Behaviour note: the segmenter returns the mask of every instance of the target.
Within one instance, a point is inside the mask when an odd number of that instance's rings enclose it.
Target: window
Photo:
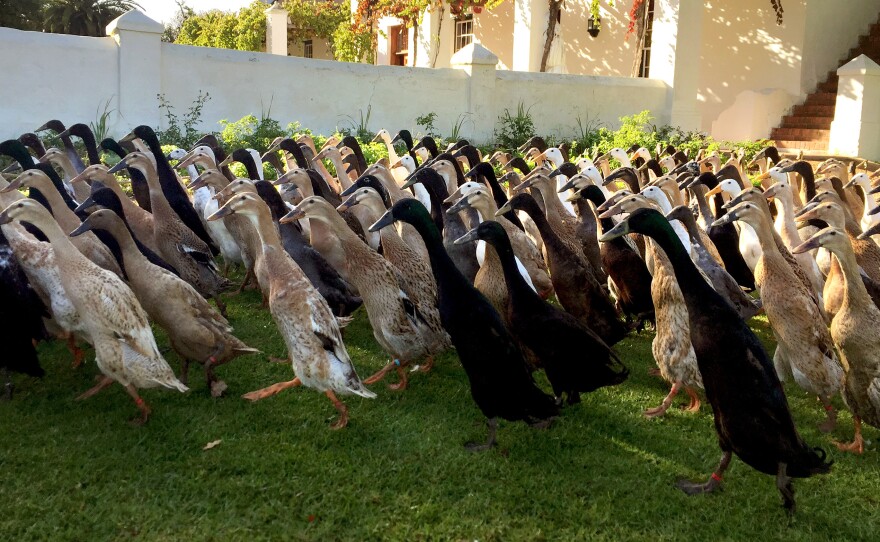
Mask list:
[[[304,52],[303,56],[306,58],[313,58],[313,40],[304,40],[303,43],[303,52]]]
[[[646,10],[644,23],[645,27],[644,40],[644,46],[642,51],[642,55],[639,68],[638,77],[649,78],[651,49],[651,43],[654,9],[654,0],[648,0]]]
[[[454,51],[452,52],[456,52],[465,46],[472,43],[474,41],[473,20],[473,14],[469,14],[455,20]]]
[[[388,33],[389,37],[390,53],[390,65],[408,66],[408,29],[403,25],[389,27]]]

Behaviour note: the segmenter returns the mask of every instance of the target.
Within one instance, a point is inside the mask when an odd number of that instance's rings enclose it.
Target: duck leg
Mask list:
[[[648,409],[643,412],[643,416],[650,418],[662,416],[670,407],[675,397],[679,392],[682,386],[681,382],[675,382],[670,391],[658,407]]]
[[[348,413],[348,409],[346,405],[340,401],[332,390],[328,390],[324,393],[331,401],[339,413],[340,415],[339,419],[330,426],[332,429],[336,430],[341,429],[347,426],[349,420]]]
[[[219,312],[224,318],[228,318],[226,309],[226,305],[220,298],[219,294],[212,294],[211,298],[212,297],[217,307]]]
[[[212,397],[221,397],[227,388],[227,384],[216,377],[214,370],[219,363],[217,357],[221,349],[218,349],[215,354],[209,357],[205,364],[205,373],[207,384],[210,390]]]
[[[130,383],[125,389],[133,399],[138,408],[141,413],[140,417],[135,418],[129,422],[136,426],[141,426],[147,423],[151,413],[151,409],[139,395],[135,387]]]
[[[241,285],[235,294],[240,294],[245,290],[247,285],[249,284],[252,277],[255,278],[253,266],[249,266],[246,272],[246,274]]]
[[[381,380],[395,367],[399,367],[400,363],[399,360],[393,360],[381,369],[363,381],[364,384],[369,385],[373,384]]]
[[[777,487],[783,499],[783,506],[790,517],[793,515],[795,511],[796,505],[794,497],[794,490],[791,477],[787,476],[787,467],[786,463],[779,463],[776,481]]]
[[[688,495],[694,495],[713,492],[720,487],[720,483],[722,479],[723,474],[729,466],[732,456],[732,452],[725,451],[717,468],[711,475],[708,481],[704,483],[695,483],[684,479],[677,481],[676,486]]]
[[[486,443],[480,444],[473,442],[469,442],[464,446],[468,451],[477,452],[485,451],[490,449],[496,445],[496,434],[498,421],[497,418],[490,418],[487,420],[488,432],[488,438]]]
[[[425,361],[418,369],[421,372],[426,373],[430,371],[433,367],[434,363],[434,356],[428,356]]]
[[[399,379],[398,383],[388,385],[388,388],[395,391],[400,391],[406,389],[408,385],[408,376],[403,366],[399,365],[396,368]]]
[[[699,411],[701,406],[701,401],[699,396],[693,388],[688,386],[684,388],[690,399],[690,404],[686,407],[682,407],[686,412],[695,413]]]
[[[864,441],[861,430],[861,421],[860,417],[854,415],[854,430],[855,432],[853,442],[846,444],[834,441],[832,442],[842,451],[846,451],[861,455],[864,451]]]
[[[85,355],[84,351],[77,346],[75,337],[73,333],[69,333],[67,340],[67,347],[74,357],[72,364],[72,368],[76,369],[82,365],[84,361]]]
[[[241,397],[252,401],[257,401],[279,393],[284,390],[302,385],[301,378],[297,377],[290,381],[277,383],[268,387],[245,394]]]
[[[823,404],[824,409],[826,413],[826,420],[818,426],[820,431],[824,433],[828,433],[834,430],[836,426],[837,414],[829,397],[818,397]]]
[[[76,398],[77,401],[88,399],[107,387],[115,381],[113,379],[107,376],[102,376],[99,381],[98,384]]]

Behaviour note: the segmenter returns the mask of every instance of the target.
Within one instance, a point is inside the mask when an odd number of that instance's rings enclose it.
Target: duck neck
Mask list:
[[[671,227],[658,229],[649,235],[663,251],[672,265],[676,279],[680,286],[687,285],[681,289],[689,308],[699,306],[710,292],[717,295],[712,287],[706,282],[691,259],[689,254],[674,231]]]
[[[44,197],[49,206],[51,212],[61,227],[71,230],[76,228],[81,222],[74,212],[70,208],[66,203],[56,187],[50,182],[43,183],[37,188]]]
[[[149,262],[137,246],[130,232],[124,222],[121,219],[111,226],[106,228],[118,243],[122,254],[123,264],[129,276],[134,273],[135,268]]]
[[[140,165],[134,169],[138,169],[142,173],[147,183],[149,189],[151,210],[155,214],[157,210],[161,209],[168,213],[175,213],[166,198],[163,191],[158,174],[153,168],[148,165],[145,167]]]
[[[524,279],[516,263],[515,256],[509,241],[495,244],[489,244],[489,249],[494,249],[500,262],[512,301],[532,301],[539,299],[537,295]]]
[[[864,307],[874,304],[865,286],[859,271],[859,267],[853,250],[847,240],[846,246],[836,247],[832,250],[834,256],[839,262],[843,275],[845,288],[844,293],[844,305],[848,305],[852,307]]]
[[[274,224],[270,213],[268,207],[264,206],[257,209],[255,213],[247,213],[246,215],[250,220],[259,237],[262,246],[277,249],[281,247],[281,243],[279,234]]]

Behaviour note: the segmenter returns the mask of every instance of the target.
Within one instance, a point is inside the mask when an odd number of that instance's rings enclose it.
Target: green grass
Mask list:
[[[623,385],[584,396],[583,404],[567,408],[552,429],[539,431],[521,424],[501,423],[498,448],[483,454],[469,454],[461,445],[486,437],[482,417],[470,398],[466,377],[453,354],[442,357],[429,375],[413,374],[409,390],[392,393],[383,383],[373,386],[379,399],[345,398],[351,413],[350,427],[338,432],[327,427],[337,414],[324,396],[302,387],[250,405],[240,394],[292,377],[290,366],[266,362],[266,355],[284,356],[283,346],[268,312],[260,308],[258,294],[248,292],[229,301],[230,318],[240,337],[266,354],[239,358],[217,372],[230,385],[226,398],[211,399],[197,366],[192,368],[189,394],[149,389],[142,394],[154,410],[146,427],[134,428],[125,422],[136,413],[133,402],[117,385],[84,402],[72,399],[93,384],[97,369],[91,360],[79,370],[70,369],[70,356],[59,342],[39,348],[48,375],[42,380],[17,377],[18,393],[12,403],[0,403],[0,540],[504,540],[778,540],[875,539],[880,521],[880,462],[873,442],[863,457],[841,454],[815,429],[823,414],[817,401],[789,384],[787,388],[797,424],[809,443],[825,447],[836,462],[831,475],[795,482],[799,511],[789,526],[773,481],[735,460],[718,495],[687,497],[672,486],[680,476],[703,480],[717,463],[719,452],[708,406],[695,416],[672,409],[664,419],[644,419],[641,410],[659,404],[668,388],[646,372],[653,365],[648,332],[622,342],[617,349],[633,373]],[[362,378],[380,368],[385,361],[362,311],[346,331],[346,342]],[[835,439],[852,437],[851,415],[842,412]],[[754,327],[769,343],[766,321],[755,320]],[[223,443],[207,452],[201,448],[219,438]],[[877,430],[866,427],[866,438],[876,440]],[[178,368],[177,355],[168,352],[167,359]]]

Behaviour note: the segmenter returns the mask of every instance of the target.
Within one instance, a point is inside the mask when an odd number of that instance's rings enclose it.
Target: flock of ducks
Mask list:
[[[572,158],[535,136],[513,154],[499,151],[487,158],[464,139],[441,151],[429,136],[416,142],[408,131],[377,133],[389,157],[368,165],[355,137],[331,138],[319,150],[310,137],[277,139],[265,155],[248,148],[227,152],[214,135],[165,155],[153,129],[140,125],[123,139],[98,141],[84,123],[66,127],[56,119],[37,129],[54,131],[63,148],[47,148],[34,132],[0,143],[0,154],[12,160],[0,179],[0,332],[11,351],[0,363],[2,370],[43,376],[34,345],[50,338],[66,340],[77,366],[83,362],[82,342],[93,346],[101,379],[78,398],[85,399],[118,381],[140,409],[135,423],[146,423],[152,411],[137,391],[158,386],[186,392],[190,363],[202,364],[210,394],[221,397],[226,388],[216,369],[236,357],[260,352],[234,336],[220,295],[232,286],[226,275],[232,265],[247,270],[242,285],[258,288],[285,344],[295,377],[243,395],[253,402],[301,385],[324,393],[340,414],[332,427],[345,427],[350,414],[339,396],[377,397],[367,387],[395,374],[394,390],[404,390],[413,371],[429,372],[437,355],[454,347],[469,380],[473,399],[488,421],[488,441],[466,445],[473,451],[493,447],[499,418],[545,427],[584,393],[624,382],[629,372],[611,347],[646,324],[655,331],[652,347],[658,373],[670,386],[668,395],[643,415],[661,417],[684,390],[691,413],[701,409],[701,389],[712,408],[723,458],[706,483],[678,482],[688,495],[716,490],[734,454],[759,471],[775,476],[786,509],[794,511],[792,479],[829,472],[824,450],[808,446],[795,429],[781,382],[788,380],[819,399],[824,412],[823,432],[836,427],[833,397],[839,393],[855,419],[855,438],[840,449],[863,453],[862,421],[880,428],[880,260],[880,218],[873,200],[872,176],[834,158],[814,168],[803,160],[785,160],[770,146],[746,164],[741,151],[723,163],[718,152],[692,157],[674,149],[617,148],[602,156]],[[343,341],[343,329],[361,305],[389,363],[374,375],[360,379]],[[771,358],[745,322],[763,311],[778,344]],[[150,323],[164,329],[183,364],[175,374],[156,345]],[[537,386],[533,374],[544,370],[553,395]],[[244,165],[248,178],[237,178],[228,167],[235,161]],[[115,166],[102,165],[99,150],[119,156]],[[264,179],[264,162],[279,172],[275,180]],[[86,165],[71,138],[79,138],[88,155]],[[754,187],[746,172],[758,168]]]

